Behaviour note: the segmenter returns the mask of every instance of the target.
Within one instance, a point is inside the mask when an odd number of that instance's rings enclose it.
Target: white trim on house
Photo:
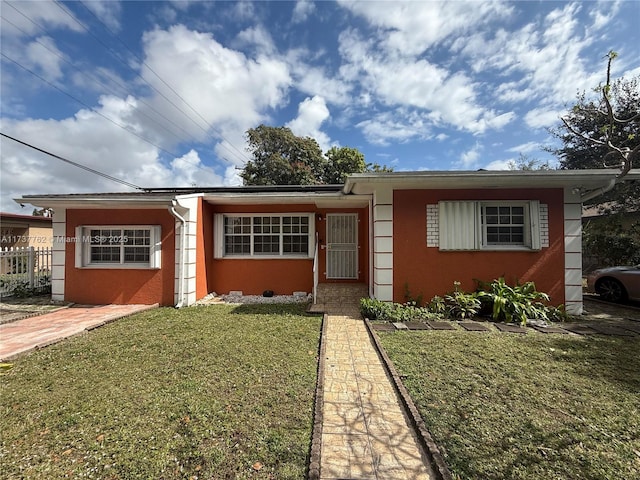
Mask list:
[[[161,269],[161,244],[162,234],[160,225],[122,225],[102,224],[100,225],[81,225],[76,227],[75,232],[75,267],[86,269]],[[93,242],[92,230],[117,230],[123,232],[112,239],[107,239],[110,245],[121,249],[120,261],[116,262],[91,262],[91,249]],[[149,230],[149,245],[147,246],[149,250],[149,262],[127,262],[124,257],[124,250],[127,246],[124,232],[127,230]]]
[[[254,260],[277,259],[283,260],[290,259],[298,260],[303,259],[313,259],[315,248],[315,213],[311,212],[263,212],[259,213],[214,213],[214,258],[219,259],[229,259]],[[259,254],[253,253],[254,244],[253,239],[254,235],[252,222],[250,235],[251,239],[251,254],[229,254],[225,253],[225,230],[224,219],[232,217],[250,218],[261,217],[307,217],[308,221],[307,225],[308,231],[306,235],[308,240],[308,250],[306,254],[302,253],[286,253],[282,251],[284,243],[280,242],[280,253],[276,254]],[[281,238],[286,235],[282,227],[277,235]]]
[[[65,268],[66,246],[66,209],[62,208],[56,208],[53,214],[52,225],[53,229],[52,262],[51,272],[52,292],[52,301],[65,301]]]
[[[389,302],[393,301],[393,189],[389,188],[380,188],[374,191],[373,200],[373,294],[376,299]]]
[[[200,195],[185,195],[177,198],[177,203],[176,208],[181,209],[180,213],[185,220],[184,227],[177,220],[175,224],[175,251],[174,256],[175,260],[174,279],[174,304],[179,305],[182,300],[182,306],[188,306],[193,304],[197,301],[196,288],[197,284],[196,280],[197,270],[197,234],[198,220],[198,204]],[[181,243],[184,241],[184,257],[181,259]],[[179,289],[182,269],[183,288]],[[179,298],[181,291],[183,299]]]
[[[565,259],[564,274],[565,296],[565,307],[567,312],[571,314],[578,315],[582,313],[583,307],[582,264],[582,222],[581,218],[582,210],[582,202],[579,194],[571,189],[565,189],[564,196],[564,255]]]
[[[529,251],[536,251],[548,244],[548,210],[546,205],[541,205],[538,200],[482,200],[480,201],[441,201],[436,205],[427,205],[427,247],[437,247],[443,251],[479,250],[508,251],[522,250]],[[483,212],[486,207],[501,207],[499,206],[524,207],[523,239],[522,243],[504,244],[489,242],[487,238],[487,226],[484,222]],[[546,236],[543,239],[543,231]],[[540,214],[544,211],[545,215]]]

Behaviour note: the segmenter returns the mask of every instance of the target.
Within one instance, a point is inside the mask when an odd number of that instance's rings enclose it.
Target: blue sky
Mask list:
[[[543,148],[554,143],[547,130],[559,123],[559,118],[575,101],[577,92],[588,91],[605,80],[605,54],[613,49],[620,54],[613,67],[614,78],[640,75],[640,1],[552,2],[504,1],[318,2],[85,1],[81,2],[5,1],[1,2],[1,131],[61,156],[140,186],[211,186],[240,184],[238,169],[249,159],[244,132],[260,124],[289,127],[298,135],[314,137],[325,151],[333,145],[355,147],[364,153],[367,161],[391,166],[396,170],[465,170],[506,168],[522,154],[531,159],[555,161]],[[18,212],[21,208],[10,199],[24,194],[121,191],[124,187],[2,138],[1,210]]]

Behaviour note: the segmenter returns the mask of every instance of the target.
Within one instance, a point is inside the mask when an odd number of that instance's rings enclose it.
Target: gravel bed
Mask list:
[[[215,293],[211,293],[195,303],[195,305],[207,305],[224,303],[229,304],[261,304],[294,303],[307,303],[313,299],[312,294],[304,295],[276,295],[269,297],[258,295],[218,295]]]

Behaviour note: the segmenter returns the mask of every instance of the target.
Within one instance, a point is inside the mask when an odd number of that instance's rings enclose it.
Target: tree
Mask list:
[[[364,173],[367,169],[367,165],[363,154],[357,149],[349,147],[332,147],[326,153],[326,161],[323,178],[325,184],[342,184],[349,173]]]
[[[254,158],[246,164],[240,175],[243,179],[245,185],[305,185],[322,183],[325,159],[316,140],[309,137],[296,137],[289,128],[260,125],[256,128],[247,131],[249,145],[248,149]]]
[[[640,75],[630,79],[621,78],[611,82],[611,65],[617,54],[611,50],[608,55],[606,83],[597,88],[598,98],[588,99],[584,92],[578,95],[576,104],[561,120],[563,124],[550,132],[562,142],[562,147],[551,151],[558,156],[562,169],[619,168],[618,180],[624,177],[638,160],[640,153]],[[583,250],[585,257],[599,266],[637,262],[640,249],[640,221],[632,219],[640,213],[640,182],[618,182],[610,192],[590,200],[587,204],[597,204],[601,213],[606,215],[585,227],[583,239]]]
[[[525,171],[544,170],[550,170],[552,169],[548,162],[530,158],[526,155],[520,153],[518,160],[513,161],[509,161],[508,166],[509,170],[521,170]]]
[[[618,55],[614,52],[609,52],[608,58],[606,83],[595,89],[599,97],[589,100],[584,92],[578,95],[577,102],[567,114],[561,118],[562,124],[550,133],[562,142],[562,148],[549,150],[558,156],[561,169],[620,168],[619,177],[623,177],[632,167],[633,163],[637,163],[640,152],[640,75],[630,79],[620,78],[613,82],[610,77],[611,63]],[[635,185],[631,182],[621,182],[608,195],[594,199],[591,203],[606,202],[618,209],[624,210],[640,208],[640,185]]]
[[[247,131],[250,152],[253,158],[247,162],[240,175],[243,179],[245,185],[296,185],[341,184],[349,174],[370,171],[388,172],[393,170],[385,166],[366,164],[364,155],[353,147],[333,147],[323,154],[316,140],[310,137],[298,137],[288,128],[261,125]]]

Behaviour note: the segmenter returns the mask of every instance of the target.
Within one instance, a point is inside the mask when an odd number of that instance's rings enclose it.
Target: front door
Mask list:
[[[357,214],[327,214],[327,234],[326,238],[327,258],[327,279],[358,279],[358,221]]]

